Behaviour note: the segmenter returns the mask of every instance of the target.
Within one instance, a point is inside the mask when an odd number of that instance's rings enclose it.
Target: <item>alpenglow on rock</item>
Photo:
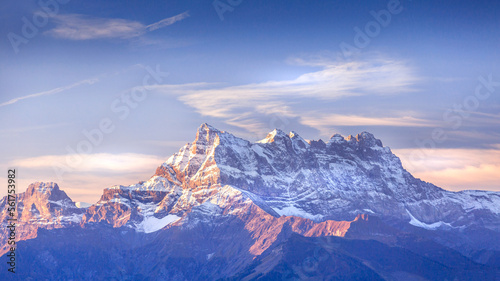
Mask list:
[[[149,180],[128,186],[115,186],[105,189],[101,199],[91,207],[79,209],[54,183],[34,183],[21,197],[20,211],[31,219],[42,220],[38,224],[46,226],[52,224],[79,223],[83,224],[103,221],[117,227],[125,226],[147,233],[156,231],[169,225],[183,225],[185,215],[205,204],[216,204],[211,210],[222,210],[231,206],[240,199],[253,203],[272,216],[296,216],[319,222],[330,220],[341,221],[353,221],[358,214],[370,214],[388,221],[397,221],[430,230],[460,229],[486,225],[489,230],[500,231],[500,197],[497,192],[475,191],[450,192],[415,178],[403,168],[400,159],[370,133],[366,132],[345,138],[335,133],[327,142],[311,140],[306,142],[296,131],[287,134],[277,128],[260,141],[253,143],[217,129],[207,124],[202,124],[197,131],[195,141],[187,144],[157,168],[156,172]],[[33,213],[26,209],[26,204],[33,208]],[[55,210],[58,214],[50,216]]]
[[[60,190],[58,184],[51,182],[36,182],[29,185],[24,193],[16,194],[16,209],[13,213],[16,220],[16,239],[21,240],[36,238],[38,228],[44,228],[48,229],[61,228],[72,225],[76,225],[80,223],[83,215],[83,211],[77,208],[72,200],[67,195],[64,191]],[[6,227],[11,217],[7,207],[8,201],[6,196],[0,200],[0,221],[3,226],[0,231],[0,253],[5,252],[9,248],[7,242],[9,231]]]
[[[201,189],[216,184],[231,186],[245,193],[264,210],[280,215],[293,215],[320,221],[329,219],[338,220],[351,220],[360,213],[368,213],[383,217],[408,221],[419,227],[438,228],[471,226],[476,223],[475,216],[480,213],[484,218],[484,213],[491,219],[492,227],[499,231],[500,196],[496,192],[476,191],[450,192],[415,178],[403,168],[400,159],[371,134],[367,132],[345,138],[336,133],[326,143],[321,140],[308,142],[295,132],[287,134],[278,129],[271,132],[263,140],[253,143],[234,136],[227,132],[221,131],[207,124],[203,124],[198,130],[195,141],[187,144],[158,168],[156,174],[185,188]]]

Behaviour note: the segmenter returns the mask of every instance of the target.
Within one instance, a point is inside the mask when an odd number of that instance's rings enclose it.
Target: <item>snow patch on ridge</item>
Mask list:
[[[430,230],[435,230],[444,225],[449,227],[453,227],[448,223],[446,223],[442,221],[436,222],[431,224],[427,224],[418,220],[406,209],[406,211],[410,217],[410,219],[411,219],[409,223],[414,226]]]
[[[92,207],[92,204],[84,202],[75,202],[75,206],[78,208],[80,208],[85,209],[90,207],[91,205]]]
[[[170,190],[169,186],[172,184],[167,180],[167,179],[160,176],[153,176],[147,181],[127,186],[120,185],[116,185],[105,189],[114,190],[119,190],[117,189],[128,191],[153,191],[166,192]]]
[[[138,209],[143,216],[143,220],[139,223],[134,223],[132,227],[138,232],[150,233],[155,232],[163,228],[168,225],[177,221],[182,218],[176,215],[169,214],[162,218],[157,218],[154,216],[155,210],[158,206],[154,203],[144,204],[145,203],[136,202]]]
[[[459,203],[463,206],[465,210],[469,212],[473,210],[485,209],[490,211],[495,214],[500,214],[500,195],[496,192],[476,190],[467,190],[458,192],[454,193],[451,193],[450,197],[455,201]]]
[[[114,203],[124,205],[128,207],[129,208],[131,208],[130,202],[131,201],[127,199],[122,197],[117,197],[119,198],[114,198],[108,201],[108,203]]]
[[[170,214],[160,219],[159,219],[153,216],[147,217],[140,223],[139,224],[135,224],[135,230],[139,232],[150,233],[155,232],[163,228],[168,225],[173,223],[182,218],[176,215],[174,215]]]
[[[64,216],[60,217],[60,220],[65,222],[80,223],[82,221],[83,215],[84,214],[73,214],[69,216]]]
[[[290,205],[280,209],[281,208],[274,207],[273,210],[281,216],[295,216],[310,219],[314,221],[319,221],[323,219],[323,215],[320,214],[314,215],[307,212],[302,209],[298,208],[294,206]]]

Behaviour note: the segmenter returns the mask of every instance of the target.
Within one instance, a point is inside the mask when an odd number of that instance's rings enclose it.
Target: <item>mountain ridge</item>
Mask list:
[[[200,202],[217,192],[212,186],[230,186],[235,193],[240,192],[265,211],[274,216],[289,215],[307,218],[319,222],[327,220],[349,221],[364,213],[406,220],[416,226],[430,229],[468,226],[458,220],[445,221],[442,217],[461,218],[455,213],[466,214],[478,210],[489,212],[497,218],[500,212],[500,193],[480,191],[449,192],[414,178],[403,168],[400,160],[371,133],[365,132],[345,138],[335,133],[327,143],[320,141],[306,141],[295,132],[285,133],[278,129],[273,130],[263,140],[252,143],[205,123],[198,128],[195,140],[187,144],[158,167],[154,175],[147,181],[128,186],[114,186],[106,189],[98,202],[87,208],[81,222],[99,221],[104,218],[91,218],[90,210],[102,209],[103,204],[112,204],[117,213],[129,211],[130,196],[121,197],[129,190],[143,191],[153,199],[148,203],[162,204],[155,207],[154,214],[161,209],[165,212],[178,211],[196,205],[196,201],[190,200],[191,195],[187,190],[203,194],[196,199]],[[60,195],[57,183],[36,183],[28,188],[26,194],[33,193],[35,188],[51,188],[73,207],[77,208],[65,193]],[[421,213],[413,210],[428,209],[436,202],[455,211]],[[118,227],[124,224],[111,221],[124,218],[114,213],[111,217],[104,219]],[[357,200],[366,204],[352,203]],[[154,207],[142,206],[143,210]],[[107,217],[102,211],[100,216]],[[356,177],[359,173],[365,177]],[[184,204],[177,204],[178,199]]]
[[[53,229],[67,229],[81,236],[106,226],[117,231],[115,235],[132,232],[148,241],[160,237],[190,247],[186,240],[200,246],[215,238],[228,244],[219,250],[214,245],[198,253],[185,254],[203,264],[214,258],[224,260],[221,271],[214,276],[227,277],[248,267],[252,260],[288,241],[293,234],[308,238],[334,236],[345,239],[374,240],[384,244],[406,248],[424,255],[411,245],[423,241],[434,241],[431,248],[449,253],[453,257],[463,255],[485,262],[500,249],[500,239],[491,240],[491,236],[500,238],[500,193],[481,191],[450,192],[415,178],[404,169],[398,157],[370,133],[366,132],[345,138],[335,133],[326,143],[321,140],[305,140],[295,132],[285,133],[278,129],[272,131],[263,139],[253,143],[217,129],[205,123],[198,128],[194,141],[185,145],[158,167],[150,179],[129,186],[117,185],[105,188],[99,201],[88,207],[80,208],[54,183],[34,183],[23,193],[17,195],[20,206],[17,211],[23,223],[20,232],[19,240],[37,239],[38,230],[49,235]],[[165,254],[170,257],[176,253],[165,247]],[[365,259],[360,257],[342,256],[342,259]],[[0,241],[4,246],[6,233],[2,233]],[[2,208],[1,219],[5,223],[6,213]],[[430,249],[430,254],[440,261],[438,255]],[[5,198],[0,201],[0,208],[5,206]],[[234,237],[227,236],[227,232],[233,233]],[[48,236],[39,239],[52,239]]]

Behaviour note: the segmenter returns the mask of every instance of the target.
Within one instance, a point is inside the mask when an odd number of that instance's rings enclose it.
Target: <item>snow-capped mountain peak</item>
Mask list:
[[[198,128],[195,140],[194,142],[209,142],[213,141],[214,137],[218,135],[220,133],[225,133],[222,131],[220,131],[212,126],[206,123],[204,123]]]
[[[345,138],[341,135],[337,133],[333,134],[335,135],[332,135],[329,141],[329,143],[336,143],[341,144],[346,142]]]
[[[281,140],[286,138],[290,138],[291,137],[282,131],[283,130],[277,129],[272,130],[274,131],[269,132],[267,136],[263,139],[257,142],[258,143],[270,143]]]
[[[382,142],[378,139],[375,138],[373,134],[365,131],[359,134],[357,134],[354,138],[350,135],[347,139],[347,141],[358,142],[360,145],[368,147],[375,147],[373,146],[383,147]]]
[[[293,131],[288,134],[278,129],[272,131],[262,140],[254,143],[238,138],[227,132],[220,131],[207,124],[203,124],[198,131],[194,142],[185,146],[160,167],[157,175],[170,179],[179,180],[183,185],[198,189],[215,183],[233,186],[250,194],[264,208],[280,214],[303,216],[320,220],[327,219],[350,220],[360,213],[366,212],[409,220],[408,209],[417,220],[430,224],[440,221],[448,223],[459,218],[461,205],[456,203],[457,194],[443,190],[433,185],[416,179],[402,167],[401,161],[371,133],[365,132],[345,138],[339,134],[334,134],[327,143],[311,140],[306,142],[300,135]],[[456,210],[453,214],[449,212],[434,212],[434,208],[446,208]],[[468,216],[462,216],[463,224]],[[487,206],[482,203],[476,206]]]

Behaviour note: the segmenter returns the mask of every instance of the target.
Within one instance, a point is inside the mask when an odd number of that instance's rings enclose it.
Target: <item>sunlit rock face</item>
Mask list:
[[[16,195],[16,209],[14,212],[14,218],[16,218],[16,239],[19,241],[29,239],[36,237],[38,228],[51,229],[56,228],[60,228],[81,223],[80,222],[84,211],[76,207],[74,202],[70,199],[64,191],[60,190],[58,184],[51,182],[35,182],[29,186],[25,192]],[[12,218],[8,209],[8,197],[4,197],[0,202],[0,220],[3,226],[0,231],[0,243],[2,246],[2,253],[6,253],[7,245],[8,230],[6,227],[9,223],[8,219]]]
[[[319,222],[327,219],[340,220],[351,220],[361,213],[367,213],[404,220],[423,223],[421,225],[462,227],[474,224],[475,213],[488,213],[497,222],[492,225],[498,230],[498,219],[500,198],[496,192],[449,192],[415,178],[403,168],[400,159],[371,134],[366,132],[345,138],[336,133],[326,143],[322,141],[306,141],[295,132],[286,134],[280,130],[271,131],[262,141],[254,143],[238,138],[226,132],[218,130],[205,123],[199,129],[193,142],[186,145],[158,168],[156,174],[185,189],[209,191],[212,185],[229,185],[247,194],[256,203],[267,211],[281,215],[293,215],[309,218]]]

